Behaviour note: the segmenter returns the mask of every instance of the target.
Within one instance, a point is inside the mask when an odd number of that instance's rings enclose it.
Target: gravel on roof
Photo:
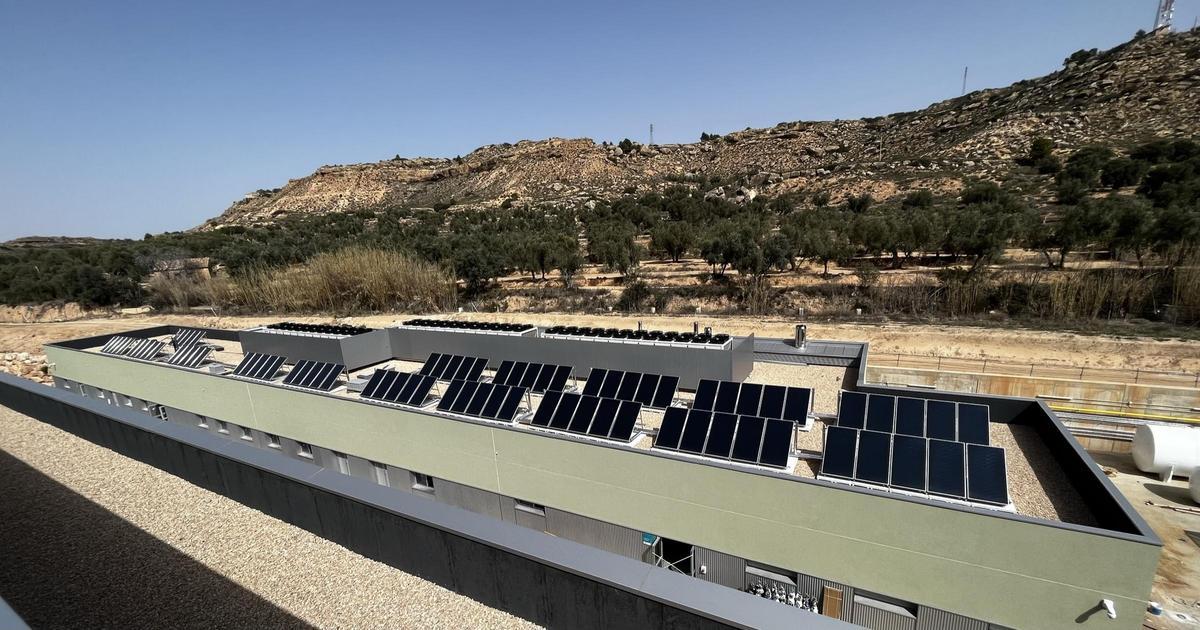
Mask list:
[[[0,407],[0,525],[0,594],[32,627],[247,627],[530,628],[536,626],[417,577],[360,556],[332,542],[53,427]]]

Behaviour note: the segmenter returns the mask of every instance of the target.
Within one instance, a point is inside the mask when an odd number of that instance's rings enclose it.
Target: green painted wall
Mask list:
[[[811,483],[752,474],[510,429],[437,417],[48,346],[47,352],[58,376],[488,490],[728,553],[1016,628],[1140,627],[1160,547],[1106,536],[879,497]],[[1119,615],[1115,623],[1094,608],[1103,597],[1115,600]],[[1081,625],[1075,618],[1093,612]]]

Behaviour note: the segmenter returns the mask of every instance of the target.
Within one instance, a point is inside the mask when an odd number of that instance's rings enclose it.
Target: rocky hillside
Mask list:
[[[365,164],[326,166],[279,189],[253,192],[201,227],[268,222],[287,215],[402,206],[497,207],[505,201],[571,203],[613,196],[631,188],[642,192],[671,185],[700,174],[735,179],[738,183],[711,191],[717,195],[749,196],[797,191],[828,191],[836,201],[843,195],[870,192],[879,200],[922,186],[952,193],[968,178],[1002,179],[1015,168],[1013,157],[1025,151],[1031,134],[1052,138],[1064,152],[1092,142],[1121,146],[1164,136],[1191,136],[1200,133],[1200,32],[1144,37],[1096,55],[1078,55],[1061,70],[1050,75],[937,103],[923,110],[861,120],[782,123],[770,129],[749,129],[693,144],[638,146],[629,151],[587,139],[553,139],[484,146],[464,157],[399,159]]]

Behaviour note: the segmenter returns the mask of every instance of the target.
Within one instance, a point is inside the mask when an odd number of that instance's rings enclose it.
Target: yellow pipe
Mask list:
[[[1085,413],[1095,415],[1115,416],[1122,417],[1139,419],[1168,421],[1200,425],[1200,418],[1190,417],[1169,416],[1165,415],[1097,409],[1081,408],[1050,404],[1051,409],[1058,411]]]

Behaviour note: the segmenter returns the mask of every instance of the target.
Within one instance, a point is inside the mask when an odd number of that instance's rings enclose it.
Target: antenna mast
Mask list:
[[[1154,27],[1155,32],[1162,30],[1169,31],[1171,27],[1174,7],[1174,0],[1159,0]]]
[[[654,127],[652,123],[649,126],[649,145],[653,146],[654,144],[654,139],[653,137]]]
[[[962,81],[962,90],[960,96],[965,95],[967,78],[968,70],[968,66],[964,66],[964,69]]]

